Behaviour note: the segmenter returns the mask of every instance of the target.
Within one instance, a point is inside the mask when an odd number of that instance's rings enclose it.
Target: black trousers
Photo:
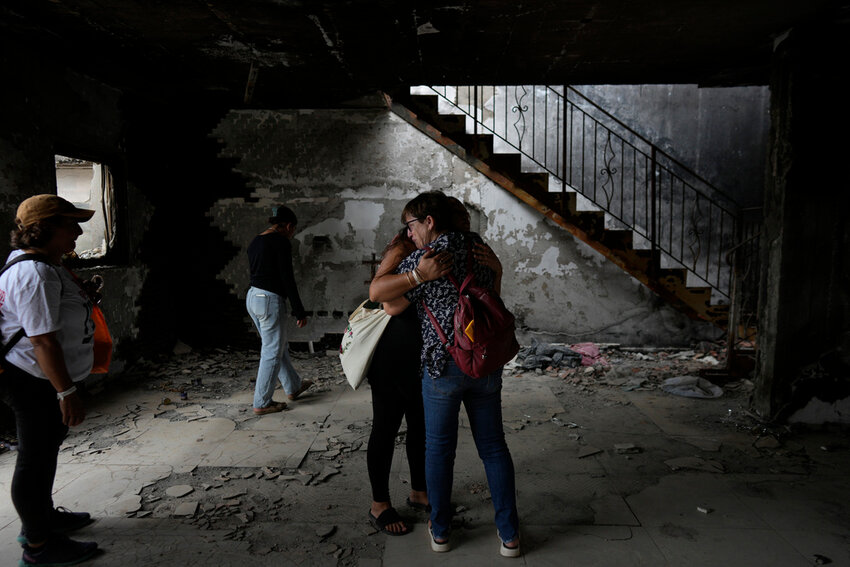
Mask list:
[[[393,457],[396,437],[400,429],[402,418],[407,422],[406,453],[410,469],[411,489],[426,492],[425,469],[425,441],[424,412],[421,391],[421,380],[416,381],[411,388],[411,380],[378,380],[370,379],[373,411],[373,423],[367,450],[367,465],[372,492],[373,502],[390,502],[389,479]]]
[[[410,469],[411,489],[426,492],[425,469],[425,434],[420,367],[421,331],[414,309],[408,309],[402,315],[393,317],[384,332],[375,352],[368,374],[368,379],[371,389],[373,413],[373,422],[367,450],[367,466],[374,502],[390,502],[389,481],[396,439],[403,419],[407,422],[406,453]]]
[[[32,542],[45,541],[50,533],[50,516],[53,509],[52,491],[56,472],[59,449],[69,429],[62,422],[62,416],[55,390],[48,380],[33,376],[7,363],[4,371],[0,376],[0,387],[4,400],[14,413],[16,422],[18,445],[16,464],[11,485],[11,498],[19,516],[27,539]]]

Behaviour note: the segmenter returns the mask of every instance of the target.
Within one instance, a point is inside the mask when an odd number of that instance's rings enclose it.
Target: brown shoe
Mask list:
[[[290,401],[296,400],[298,397],[315,384],[312,380],[302,380],[302,383],[299,389],[294,393],[287,396]]]
[[[287,408],[287,404],[282,402],[273,402],[266,407],[260,408],[253,408],[254,413],[257,415],[263,415],[280,412]]]

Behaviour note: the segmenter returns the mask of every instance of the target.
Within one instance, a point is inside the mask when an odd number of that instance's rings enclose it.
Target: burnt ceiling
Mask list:
[[[302,107],[337,105],[380,90],[389,91],[411,84],[603,84],[694,83],[713,86],[767,84],[773,42],[790,29],[826,18],[837,4],[823,0],[794,1],[786,0],[504,0],[443,2],[356,0],[345,1],[289,0],[179,0],[174,2],[134,0],[11,0],[0,5],[0,41],[5,51],[27,49],[46,59],[60,61],[85,74],[122,90],[170,103],[187,105],[189,96],[210,95],[235,106]]]

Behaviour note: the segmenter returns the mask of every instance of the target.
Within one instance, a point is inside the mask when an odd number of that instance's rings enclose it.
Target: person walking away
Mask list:
[[[72,252],[82,231],[78,223],[90,220],[95,211],[78,208],[58,195],[44,194],[27,198],[18,206],[11,242],[13,249],[7,260],[7,268],[0,277],[0,329],[4,345],[8,345],[22,329],[23,333],[6,354],[0,379],[3,398],[15,415],[18,443],[16,462],[11,485],[11,498],[22,524],[19,540],[23,549],[20,565],[71,565],[87,560],[98,552],[96,543],[71,540],[65,534],[94,522],[90,514],[54,507],[52,496],[59,449],[70,427],[83,424],[86,409],[75,385],[88,376],[92,367],[94,324],[91,317],[93,305],[91,299],[62,264],[63,256]]]
[[[294,401],[313,385],[313,381],[301,378],[291,363],[287,338],[285,311],[288,299],[298,328],[303,328],[307,322],[307,315],[300,298],[295,280],[292,262],[291,239],[296,232],[297,218],[291,208],[281,205],[274,208],[268,221],[271,226],[255,237],[249,245],[250,285],[246,298],[246,308],[261,338],[261,350],[253,403],[253,412],[258,415],[280,412],[286,408],[286,403],[272,400],[277,378],[280,382],[289,400]]]

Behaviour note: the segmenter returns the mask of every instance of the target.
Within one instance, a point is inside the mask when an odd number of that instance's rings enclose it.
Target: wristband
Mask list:
[[[62,400],[66,397],[76,392],[77,390],[76,386],[75,385],[62,392],[57,392],[57,399],[61,401]]]

